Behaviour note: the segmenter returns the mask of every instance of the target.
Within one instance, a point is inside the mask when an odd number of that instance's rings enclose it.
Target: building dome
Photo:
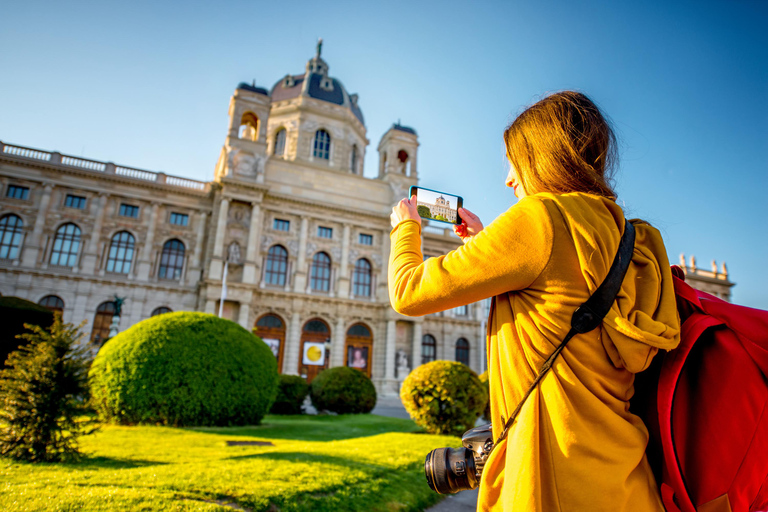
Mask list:
[[[305,73],[300,75],[287,75],[277,82],[271,89],[271,98],[273,103],[298,97],[305,96],[335,104],[349,109],[364,126],[363,114],[358,105],[358,94],[349,94],[343,85],[338,79],[328,76],[328,65],[320,56],[322,41],[319,41],[317,49],[317,54],[307,62]]]

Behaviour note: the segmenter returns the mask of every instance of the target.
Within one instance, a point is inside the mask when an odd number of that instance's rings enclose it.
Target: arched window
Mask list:
[[[330,257],[324,252],[317,252],[312,259],[311,274],[311,289],[315,291],[328,292],[330,287],[331,263]]]
[[[121,273],[128,274],[130,271],[134,253],[135,239],[128,231],[122,231],[112,236],[106,269],[109,272]]]
[[[50,259],[50,265],[56,265],[73,267],[77,264],[77,259],[81,238],[81,229],[72,223],[67,223],[58,228],[55,237]]]
[[[355,296],[371,297],[372,272],[372,267],[369,261],[364,258],[360,258],[355,263],[353,279],[353,292]]]
[[[422,350],[421,365],[436,360],[436,341],[434,337],[429,334],[425,334],[422,339]]]
[[[163,246],[159,268],[158,277],[162,279],[170,279],[177,280],[181,278],[184,263],[185,251],[185,247],[183,243],[177,239],[173,239],[166,242]]]
[[[351,171],[353,174],[357,174],[357,162],[358,158],[357,151],[357,146],[353,144],[352,149],[351,147],[350,166]]]
[[[409,156],[407,152],[403,150],[399,150],[397,156],[399,162],[398,166],[400,173],[407,175],[408,174],[409,160]]]
[[[282,320],[278,316],[271,314],[267,314],[259,319],[256,324],[257,327],[269,328],[280,329],[284,329],[284,324]]]
[[[326,130],[321,129],[316,132],[314,142],[314,149],[313,154],[315,158],[319,158],[323,159],[328,160],[330,155],[330,147],[331,139],[330,135]]]
[[[274,156],[284,156],[286,143],[286,137],[287,133],[285,129],[281,127],[277,132],[275,136],[274,147]]]
[[[284,286],[286,282],[288,261],[288,253],[286,249],[280,245],[274,245],[269,249],[267,257],[265,272],[265,280],[266,284]]]
[[[252,112],[249,111],[244,113],[242,117],[238,135],[240,139],[244,139],[254,141],[256,141],[258,137],[259,121],[257,116]]]
[[[64,301],[60,297],[53,295],[49,295],[42,298],[38,303],[38,304],[58,313],[63,314],[64,305]]]
[[[469,349],[470,351],[469,342],[463,338],[459,338],[456,343],[455,350],[455,357],[456,361],[460,362],[468,366],[469,366]]]
[[[91,341],[96,344],[99,345],[103,344],[109,337],[110,326],[115,312],[115,305],[113,301],[108,301],[100,304],[97,309],[95,314],[91,336]]]
[[[173,311],[169,308],[164,306],[156,308],[152,311],[151,316],[155,316],[167,313],[171,313]]]
[[[13,214],[9,214],[0,219],[0,258],[12,260],[18,258],[21,245],[23,222],[21,218]]]

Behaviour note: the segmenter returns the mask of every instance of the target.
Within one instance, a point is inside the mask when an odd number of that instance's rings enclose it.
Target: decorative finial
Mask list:
[[[319,57],[321,56],[322,46],[323,41],[322,38],[318,38],[317,48],[316,49],[317,57]]]
[[[256,87],[256,81],[257,80],[253,79],[252,84],[253,87]]]

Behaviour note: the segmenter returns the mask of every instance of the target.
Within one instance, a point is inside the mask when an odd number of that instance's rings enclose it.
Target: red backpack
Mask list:
[[[668,512],[742,512],[768,510],[768,312],[735,305],[694,289],[684,282],[684,273],[677,267],[673,267],[675,292],[682,325],[680,345],[677,349],[658,354],[648,370],[637,375],[635,385],[636,393],[631,402],[632,410],[643,418],[649,429],[650,437],[647,453],[660,487],[662,499]]]

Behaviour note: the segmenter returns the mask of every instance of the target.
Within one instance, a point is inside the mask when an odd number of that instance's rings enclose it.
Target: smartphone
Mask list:
[[[461,224],[462,222],[457,209],[463,207],[463,197],[411,185],[409,193],[409,198],[416,195],[419,214],[422,218],[452,224]]]

